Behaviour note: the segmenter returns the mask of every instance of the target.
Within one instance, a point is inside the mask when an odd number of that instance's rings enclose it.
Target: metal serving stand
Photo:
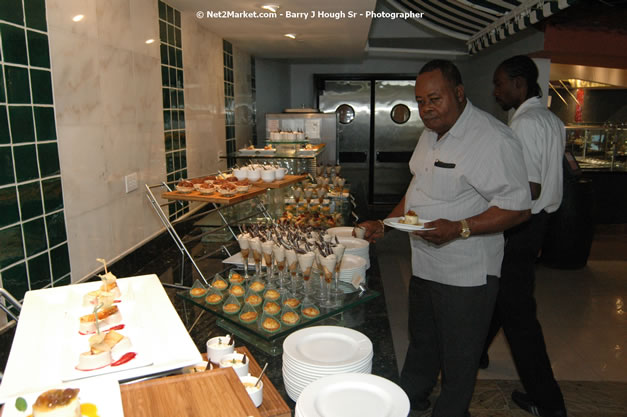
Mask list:
[[[200,257],[194,258],[188,249],[186,245],[194,242],[206,236],[217,232],[226,229],[231,236],[236,240],[237,234],[223,213],[224,206],[214,202],[199,202],[200,205],[192,213],[178,219],[174,222],[188,221],[215,213],[219,216],[222,224],[218,227],[201,233],[185,239],[181,238],[170,220],[168,215],[163,211],[163,207],[167,207],[172,202],[159,203],[154,191],[159,190],[163,192],[171,193],[174,191],[164,182],[156,185],[150,185],[146,184],[146,195],[156,213],[167,231],[175,243],[181,254],[181,267],[180,282],[177,284],[164,284],[164,285],[186,290],[190,287],[183,286],[185,257],[189,260],[203,282],[208,285],[209,282],[196,262],[222,252],[228,256],[232,256],[226,245],[221,245],[216,249],[210,252],[204,254]],[[234,204],[252,199],[255,201],[255,207],[259,208],[256,213],[237,219],[236,223],[240,223],[259,215],[270,220],[271,216],[257,193],[250,198],[238,201]],[[184,200],[174,202],[180,204]]]

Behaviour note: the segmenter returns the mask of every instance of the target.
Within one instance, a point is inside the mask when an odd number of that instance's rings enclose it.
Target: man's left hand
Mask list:
[[[459,237],[461,228],[459,221],[452,221],[444,219],[439,219],[433,221],[424,223],[423,226],[425,229],[429,229],[433,228],[433,230],[420,230],[412,232],[414,235],[419,236],[425,240],[438,245],[446,243]]]

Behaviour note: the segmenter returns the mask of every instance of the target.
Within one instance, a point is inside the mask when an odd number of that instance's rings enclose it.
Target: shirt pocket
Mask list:
[[[461,175],[459,168],[446,168],[438,166],[434,166],[432,171],[431,182],[431,187],[430,194],[433,199],[443,201],[454,201],[458,197],[462,190]]]

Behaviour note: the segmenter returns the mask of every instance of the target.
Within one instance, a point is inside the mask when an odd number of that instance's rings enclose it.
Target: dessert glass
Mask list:
[[[288,269],[291,277],[291,291],[296,293],[299,288],[298,283],[296,279],[298,272],[298,260],[296,252],[292,249],[285,250]]]
[[[311,280],[310,282],[311,272],[315,256],[314,252],[308,252],[304,254],[298,254],[298,260],[300,268],[302,272],[304,284],[304,293],[305,297],[303,302],[311,302],[310,298],[311,292]]]
[[[261,279],[261,273],[262,253],[261,242],[259,238],[256,237],[250,240],[250,245],[253,253],[253,257],[255,265],[255,276],[257,279]]]
[[[266,265],[266,278],[269,285],[272,281],[273,273],[273,252],[274,242],[271,240],[267,240],[261,244],[262,252],[263,257]]]
[[[247,282],[249,278],[248,275],[248,262],[250,247],[250,241],[249,237],[245,234],[240,234],[237,239],[241,250],[241,254],[244,267],[244,277]]]
[[[278,273],[280,289],[280,293],[285,293],[284,282],[284,273],[286,265],[286,259],[285,250],[282,246],[275,243],[273,247],[273,253]]]

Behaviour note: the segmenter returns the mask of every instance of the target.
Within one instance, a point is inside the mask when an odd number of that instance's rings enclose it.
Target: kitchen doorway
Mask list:
[[[362,192],[366,197],[368,204],[396,204],[404,195],[411,179],[411,174],[408,167],[409,160],[424,126],[420,118],[415,98],[415,76],[355,76],[315,75],[319,111],[326,113],[338,113],[338,140],[339,160],[342,167],[342,173],[353,186],[356,193]]]

